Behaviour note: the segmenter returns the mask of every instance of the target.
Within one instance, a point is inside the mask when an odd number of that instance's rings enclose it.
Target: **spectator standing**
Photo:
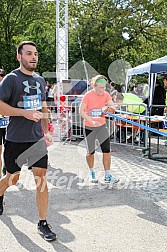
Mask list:
[[[165,76],[164,74],[163,81],[165,93],[165,105],[167,105],[167,73]]]
[[[47,101],[48,107],[50,110],[51,112],[53,109],[54,103],[54,99],[53,86],[50,84],[48,84],[47,93]]]
[[[0,115],[0,178],[1,178],[3,171],[5,174],[5,165],[2,172],[2,151],[3,145],[5,141],[6,128],[8,124],[9,120],[9,117],[5,117],[2,115]],[[0,69],[0,82],[2,81],[5,76],[5,71],[2,69]]]

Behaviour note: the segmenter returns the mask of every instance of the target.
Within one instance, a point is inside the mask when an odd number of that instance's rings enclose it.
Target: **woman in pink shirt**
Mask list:
[[[98,75],[91,79],[93,80],[91,82],[93,88],[85,94],[81,102],[79,112],[82,117],[83,117],[84,121],[84,134],[86,143],[87,151],[88,152],[86,158],[90,171],[89,175],[91,182],[97,182],[94,169],[94,162],[95,144],[95,140],[98,139],[103,153],[103,164],[105,172],[105,176],[104,181],[107,183],[118,183],[119,179],[111,175],[110,167],[111,163],[110,141],[109,132],[106,123],[104,111],[108,110],[111,114],[115,112],[115,106],[109,93],[105,91],[107,80],[103,75]]]

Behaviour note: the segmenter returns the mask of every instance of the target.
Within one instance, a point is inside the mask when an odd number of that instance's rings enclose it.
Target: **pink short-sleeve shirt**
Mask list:
[[[109,93],[105,91],[104,91],[102,95],[100,95],[96,94],[94,90],[89,90],[84,96],[81,102],[82,103],[86,104],[87,106],[85,110],[85,113],[91,117],[94,121],[98,121],[100,124],[100,126],[104,125],[106,122],[105,117],[102,110],[102,106],[103,108],[107,103],[109,101],[112,99]],[[94,127],[93,125],[86,120],[84,118],[84,123],[85,125],[90,127]]]

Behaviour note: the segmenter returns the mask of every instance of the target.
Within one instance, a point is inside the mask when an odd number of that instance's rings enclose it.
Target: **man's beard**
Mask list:
[[[32,63],[35,65],[33,66],[34,65],[30,66],[26,63],[25,64],[24,60],[22,60],[22,64],[25,69],[31,72],[33,72],[37,67],[37,63]]]

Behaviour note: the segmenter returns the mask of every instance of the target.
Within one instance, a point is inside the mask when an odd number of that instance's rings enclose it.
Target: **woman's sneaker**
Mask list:
[[[99,180],[96,179],[95,171],[90,171],[89,174],[89,181],[93,183],[95,183]]]
[[[119,179],[117,177],[110,175],[106,175],[104,179],[105,183],[115,183],[119,182]]]
[[[41,223],[39,221],[38,225],[37,230],[38,228],[38,233],[43,236],[43,238],[47,241],[52,241],[56,239],[57,238],[56,234],[51,231],[51,227],[47,224],[47,221],[45,221]]]

